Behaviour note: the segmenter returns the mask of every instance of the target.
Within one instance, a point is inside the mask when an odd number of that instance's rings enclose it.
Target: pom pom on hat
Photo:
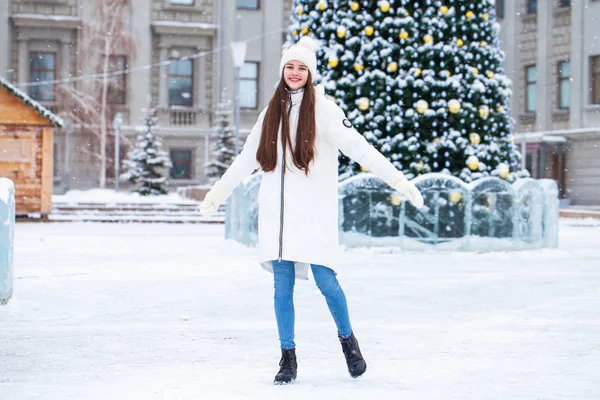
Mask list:
[[[307,36],[303,36],[299,41],[284,52],[280,64],[280,74],[283,74],[283,69],[287,63],[294,60],[299,61],[306,65],[310,72],[313,82],[317,74],[316,65],[317,67],[316,52],[320,46],[320,42]]]
[[[311,50],[316,53],[320,47],[320,42],[308,36],[304,36],[297,42],[297,46],[300,46],[305,47]]]

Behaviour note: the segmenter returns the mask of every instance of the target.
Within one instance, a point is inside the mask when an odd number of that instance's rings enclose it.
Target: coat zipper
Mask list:
[[[280,216],[280,224],[279,245],[279,249],[278,262],[280,263],[282,260],[283,235],[284,221],[284,194],[285,182],[284,178],[286,166],[286,148],[287,147],[283,146],[281,177],[281,181]],[[290,95],[290,104],[288,110],[288,124],[291,113],[292,105],[292,100]]]

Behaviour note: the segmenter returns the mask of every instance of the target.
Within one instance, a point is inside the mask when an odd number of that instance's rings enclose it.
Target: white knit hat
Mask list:
[[[299,61],[307,66],[311,74],[313,82],[317,74],[317,67],[316,52],[319,47],[319,42],[307,36],[303,36],[299,41],[284,52],[280,64],[279,71],[282,75],[284,66],[289,62],[293,60]]]

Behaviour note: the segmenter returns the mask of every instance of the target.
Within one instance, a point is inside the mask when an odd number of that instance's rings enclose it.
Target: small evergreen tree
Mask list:
[[[222,102],[218,104],[216,114],[216,120],[214,128],[214,134],[216,139],[212,147],[213,160],[208,165],[207,175],[210,179],[211,183],[220,178],[231,164],[236,156],[235,151],[235,129],[232,122],[232,118],[231,101],[225,98]]]
[[[138,186],[133,191],[145,196],[166,194],[167,190],[164,187],[167,178],[161,174],[160,169],[170,168],[172,164],[169,156],[166,152],[161,150],[162,143],[158,138],[155,131],[157,125],[156,122],[155,110],[150,108],[147,112],[144,122],[145,131],[139,135],[136,144],[136,148],[128,154],[128,160],[124,161],[126,172],[120,176],[122,180]]]

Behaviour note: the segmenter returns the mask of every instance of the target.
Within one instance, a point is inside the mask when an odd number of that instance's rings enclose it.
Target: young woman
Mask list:
[[[213,213],[230,195],[238,184],[260,166],[264,172],[258,196],[259,208],[259,249],[262,266],[274,274],[274,293],[275,311],[282,354],[279,371],[274,379],[276,384],[292,383],[296,379],[297,371],[294,337],[294,316],[293,293],[295,278],[308,279],[309,266],[317,285],[324,296],[337,327],[337,331],[350,375],[354,378],[361,376],[366,370],[366,365],[351,327],[345,295],[336,278],[338,241],[338,150],[371,171],[419,208],[423,206],[423,199],[417,188],[398,170],[357,132],[339,107],[325,97],[323,89],[312,84],[316,71],[316,41],[304,36],[300,41],[285,52],[280,63],[281,80],[267,108],[263,110],[246,141],[242,151],[222,177],[207,194],[201,206],[201,214],[206,215]]]

